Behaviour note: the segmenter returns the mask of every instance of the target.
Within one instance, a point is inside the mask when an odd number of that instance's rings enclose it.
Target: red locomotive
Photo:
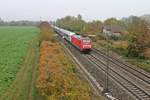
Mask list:
[[[82,37],[81,35],[72,35],[71,38],[71,43],[79,49],[79,50],[83,52],[90,51],[92,47],[92,43],[90,38],[86,37]]]

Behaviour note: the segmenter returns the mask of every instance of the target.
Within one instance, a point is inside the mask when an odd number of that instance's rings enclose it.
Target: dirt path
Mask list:
[[[37,41],[37,38],[36,38],[32,40],[28,48],[28,52],[27,53],[23,64],[22,65],[20,70],[17,74],[16,78],[10,87],[2,97],[0,97],[0,100],[32,100],[34,99],[33,95],[34,97],[34,87],[36,86],[34,86],[36,75],[36,71],[38,63],[39,49]]]

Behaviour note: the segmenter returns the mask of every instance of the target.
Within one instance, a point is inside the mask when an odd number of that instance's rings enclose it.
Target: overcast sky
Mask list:
[[[40,20],[40,18],[43,20],[55,20],[58,18],[59,18],[63,17],[67,15],[71,15],[75,16],[79,14],[80,14],[84,17],[82,18],[88,21],[96,19],[103,20],[110,17],[118,17],[116,18],[126,17],[132,15],[140,16],[141,15],[146,14],[150,14],[150,0],[0,0],[0,17],[5,20]]]

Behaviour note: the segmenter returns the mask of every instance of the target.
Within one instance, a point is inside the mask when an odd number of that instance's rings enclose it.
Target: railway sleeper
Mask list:
[[[136,94],[146,94],[144,92],[140,91],[136,91]]]
[[[149,97],[147,95],[143,94],[138,94],[143,97]]]
[[[150,97],[144,96],[141,97],[145,100],[150,100]]]

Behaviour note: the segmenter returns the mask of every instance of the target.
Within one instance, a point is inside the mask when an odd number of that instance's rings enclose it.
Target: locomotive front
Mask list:
[[[90,51],[92,48],[92,43],[91,39],[87,37],[83,37],[82,40],[82,49],[81,47],[82,51]]]

